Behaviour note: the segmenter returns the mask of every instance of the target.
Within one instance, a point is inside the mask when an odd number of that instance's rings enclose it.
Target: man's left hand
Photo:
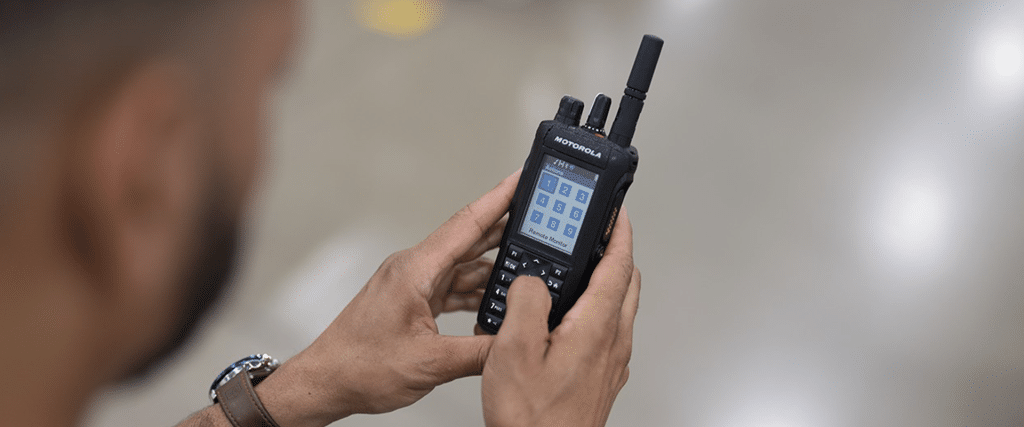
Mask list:
[[[439,385],[461,377],[480,374],[494,337],[489,335],[465,336],[445,336],[439,334],[435,318],[443,312],[477,310],[494,261],[481,257],[499,243],[505,224],[503,219],[514,193],[521,172],[516,172],[478,200],[465,207],[418,245],[396,253],[387,258],[366,285],[312,345],[286,363],[256,388],[268,411],[282,425],[324,425],[354,413],[383,413],[410,405]]]

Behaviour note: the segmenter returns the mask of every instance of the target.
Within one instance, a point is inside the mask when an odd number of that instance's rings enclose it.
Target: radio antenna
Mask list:
[[[630,74],[624,94],[620,102],[616,117],[609,133],[609,140],[623,147],[630,146],[643,105],[664,43],[662,39],[652,35],[645,35],[641,44]]]

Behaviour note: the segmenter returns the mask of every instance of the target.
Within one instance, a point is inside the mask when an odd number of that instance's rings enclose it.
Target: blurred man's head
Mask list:
[[[287,55],[296,22],[292,0],[0,0],[0,296],[0,339],[19,342],[3,362],[23,365],[62,363],[62,358],[71,357],[93,364],[90,380],[96,382],[137,374],[180,344],[219,291],[230,273],[242,211],[257,172],[268,92]]]

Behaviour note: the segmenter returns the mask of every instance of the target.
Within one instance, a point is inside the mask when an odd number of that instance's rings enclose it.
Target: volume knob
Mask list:
[[[611,98],[603,94],[598,94],[595,100],[585,126],[589,130],[600,135],[604,136],[604,127],[610,110],[611,102]]]

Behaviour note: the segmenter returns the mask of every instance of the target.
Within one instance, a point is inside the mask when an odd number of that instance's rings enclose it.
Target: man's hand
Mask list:
[[[520,173],[516,172],[487,194],[464,208],[418,245],[390,256],[351,302],[311,346],[287,362],[256,389],[271,415],[282,425],[323,425],[354,413],[379,413],[391,411],[414,403],[440,384],[462,377],[480,374],[494,336],[472,336],[456,337],[439,335],[435,317],[444,312],[478,309],[493,262],[480,257],[499,243],[505,223],[502,219],[511,201]]]
[[[605,256],[596,268],[588,288],[554,331],[549,333],[547,321],[551,303],[547,288],[538,278],[520,277],[509,288],[507,314],[486,361],[483,373],[482,395],[485,421],[488,426],[602,426],[607,419],[614,399],[628,378],[628,362],[631,354],[633,323],[638,308],[640,277],[632,259],[632,227],[624,209],[615,228]]]

